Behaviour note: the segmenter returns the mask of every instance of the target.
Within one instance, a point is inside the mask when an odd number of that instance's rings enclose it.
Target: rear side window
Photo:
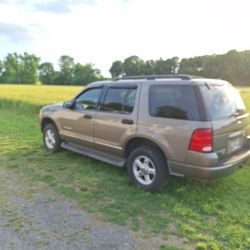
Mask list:
[[[193,90],[192,86],[180,85],[158,85],[150,87],[149,100],[149,112],[151,116],[157,117],[177,119],[188,120],[200,120],[196,99]]]
[[[217,120],[225,118],[234,116],[238,116],[246,113],[246,109],[243,101],[239,93],[236,89],[229,85],[216,85],[213,84],[205,86],[200,86],[203,98],[211,120]]]
[[[112,112],[121,113],[128,113],[126,114],[132,113],[134,106],[135,103],[136,89],[126,88],[109,88],[106,95],[104,102],[101,108],[102,111]]]

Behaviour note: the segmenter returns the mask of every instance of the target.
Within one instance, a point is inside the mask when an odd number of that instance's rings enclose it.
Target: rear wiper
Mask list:
[[[205,82],[205,86],[209,89],[210,89],[210,87],[207,82]]]
[[[236,112],[236,116],[242,115],[246,114],[246,110],[242,109],[237,109]]]
[[[235,117],[246,114],[246,110],[242,109],[237,109],[234,113],[228,116],[229,117]]]
[[[228,118],[232,117],[236,117],[237,116],[236,113],[234,113],[232,114],[227,116]]]

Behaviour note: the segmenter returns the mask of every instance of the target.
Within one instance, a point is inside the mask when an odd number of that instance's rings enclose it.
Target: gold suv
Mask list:
[[[90,84],[70,101],[42,107],[40,113],[40,118],[45,147],[48,151],[55,152],[61,148],[67,149],[117,166],[127,168],[129,179],[132,183],[149,191],[159,191],[167,182],[170,175],[181,176],[207,180],[230,174],[235,170],[243,165],[250,155],[249,144],[250,129],[249,124],[249,115],[239,94],[230,83],[221,80],[209,79],[199,79],[184,75],[162,75],[160,76],[150,76],[128,77],[110,81],[95,82]]]

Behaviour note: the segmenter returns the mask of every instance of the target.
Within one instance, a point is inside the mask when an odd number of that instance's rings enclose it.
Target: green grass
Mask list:
[[[81,207],[103,219],[127,226],[136,231],[141,231],[147,235],[156,235],[165,241],[170,235],[175,235],[191,246],[195,245],[197,249],[209,249],[213,250],[222,249],[250,249],[250,164],[233,175],[207,184],[183,178],[172,178],[168,186],[159,194],[150,194],[127,184],[127,177],[125,171],[101,162],[66,151],[62,151],[56,154],[49,154],[43,149],[42,140],[37,117],[34,112],[39,105],[69,99],[81,89],[64,87],[0,85],[0,165],[35,182],[44,182],[57,192],[77,201]],[[242,88],[241,93],[250,111],[250,88]],[[162,245],[160,249],[179,249],[181,248]],[[21,102],[24,106],[17,106]]]

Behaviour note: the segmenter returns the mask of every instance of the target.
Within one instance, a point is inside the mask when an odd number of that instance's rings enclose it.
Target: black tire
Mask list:
[[[140,146],[132,151],[129,156],[127,162],[127,167],[128,175],[130,183],[131,183],[147,191],[153,192],[157,192],[161,190],[168,181],[169,179],[169,174],[167,166],[167,162],[166,159],[158,149],[153,147],[147,146]],[[154,168],[155,175],[151,174],[149,178],[152,178],[152,183],[146,184],[141,183],[144,178],[146,182],[146,176],[135,177],[135,172],[136,172],[138,168],[141,174],[141,170],[138,166],[137,168],[135,161],[139,159],[140,163],[142,159],[146,160],[150,159],[151,163],[150,161],[148,165],[146,165],[152,167],[153,170]],[[145,158],[142,157],[145,156]],[[134,165],[135,162],[135,167]]]
[[[54,153],[60,150],[61,148],[61,140],[56,127],[52,124],[48,124],[44,127],[43,132],[43,138],[44,146],[48,152]],[[51,146],[49,143],[46,139],[46,135],[48,132],[49,131],[54,134],[55,143],[51,143]]]

